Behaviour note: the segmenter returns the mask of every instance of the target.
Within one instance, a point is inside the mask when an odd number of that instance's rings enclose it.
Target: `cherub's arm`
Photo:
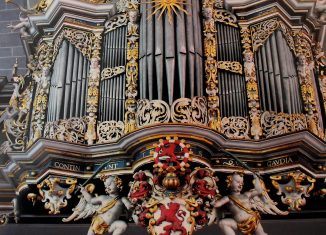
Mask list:
[[[125,197],[122,197],[121,200],[127,209],[129,210],[133,208],[133,206],[129,200]]]
[[[87,202],[92,204],[95,205],[102,204],[102,202],[105,198],[106,197],[102,195],[102,196],[93,197],[84,187],[81,187],[81,190],[80,190],[83,196]]]
[[[214,203],[214,207],[217,208],[221,207],[226,204],[229,203],[230,200],[229,197],[226,196],[218,200]]]
[[[264,192],[263,191],[260,181],[260,180],[256,174],[254,174],[254,189],[247,192],[245,194],[250,198],[260,195]]]
[[[102,204],[102,203],[106,198],[106,196],[105,195],[101,195],[103,196],[92,197],[90,201],[93,205],[98,205]]]

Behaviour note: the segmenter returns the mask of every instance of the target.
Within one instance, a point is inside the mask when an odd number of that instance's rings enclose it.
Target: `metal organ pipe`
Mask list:
[[[258,72],[258,80],[261,102],[262,110],[269,111],[293,113],[301,113],[301,102],[299,93],[298,80],[296,73],[296,68],[293,54],[288,45],[281,31],[277,30],[268,38],[263,46],[261,46],[255,54],[256,62],[256,69]]]
[[[246,94],[245,81],[244,76],[237,73],[232,72],[221,69],[219,69],[218,75],[219,87],[221,115],[222,117],[239,116],[247,116],[246,101]],[[216,23],[217,33],[217,51],[218,61],[230,61],[242,63],[241,48],[240,44],[239,29],[228,25],[225,25],[221,23]]]

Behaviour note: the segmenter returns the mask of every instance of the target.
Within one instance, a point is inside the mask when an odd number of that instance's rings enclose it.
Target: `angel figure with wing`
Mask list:
[[[93,216],[91,225],[88,231],[87,235],[101,235],[107,232],[113,235],[120,235],[126,230],[127,226],[126,222],[119,219],[125,208],[129,209],[131,208],[131,204],[128,199],[124,197],[120,197],[119,194],[122,189],[123,181],[117,176],[109,176],[103,175],[99,178],[104,182],[105,190],[107,195],[92,196],[92,194],[95,187],[93,184],[89,184],[84,187],[81,187],[81,198],[77,206],[73,209],[74,213],[67,218],[63,219],[63,222],[68,222],[74,219],[75,221],[81,218],[86,218],[90,216]]]
[[[265,213],[272,214],[286,215],[288,212],[281,211],[276,207],[276,203],[268,196],[264,183],[259,179],[257,175],[254,175],[254,189],[241,193],[244,184],[243,179],[243,174],[236,172],[226,178],[227,186],[231,191],[230,195],[221,198],[214,203],[214,207],[219,208],[227,204],[231,213],[234,218],[225,218],[219,221],[219,226],[222,232],[226,235],[235,235],[235,231],[238,230],[243,234],[247,234],[266,235],[260,222],[260,215],[258,211]]]

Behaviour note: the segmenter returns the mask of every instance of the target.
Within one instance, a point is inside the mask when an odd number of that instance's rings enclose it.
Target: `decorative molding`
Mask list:
[[[285,173],[277,175],[270,176],[273,186],[278,190],[277,195],[282,195],[281,199],[283,203],[289,206],[288,209],[292,211],[301,211],[301,207],[305,205],[306,201],[305,197],[309,197],[309,194],[314,188],[316,180],[309,176],[299,171],[292,171],[294,172]]]
[[[107,121],[103,122],[99,122],[97,128],[98,142],[96,143],[112,143],[118,141],[124,134],[124,123],[120,121]]]
[[[278,113],[265,111],[261,116],[261,122],[263,129],[265,137],[268,138],[289,133],[307,129],[307,126],[308,128],[306,116],[303,114],[294,114]]]
[[[242,70],[243,72],[242,64],[236,61],[218,61],[217,64],[218,68],[223,70],[230,71],[230,72],[242,74],[243,73]]]
[[[222,134],[226,135],[228,138],[233,139],[250,139],[249,134],[250,125],[248,119],[243,117],[224,117],[222,120]]]
[[[110,68],[106,68],[102,70],[101,77],[101,81],[104,80],[110,79],[125,72],[125,66],[116,66],[118,67]]]
[[[47,123],[45,127],[44,136],[46,138],[52,139],[69,142],[76,143],[84,143],[85,139],[86,125],[86,121],[85,123],[84,118],[71,118],[67,120],[61,120],[50,122]]]

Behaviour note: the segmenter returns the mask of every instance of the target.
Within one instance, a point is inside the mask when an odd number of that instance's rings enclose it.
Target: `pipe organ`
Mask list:
[[[224,117],[238,116],[245,117],[248,115],[246,97],[245,79],[242,71],[242,67],[237,70],[230,70],[225,64],[219,72],[219,78],[218,76],[219,84],[220,96],[221,116]],[[242,56],[240,34],[239,29],[237,25],[232,25],[232,26],[222,23],[216,22],[217,28],[217,55],[218,61],[236,62],[241,65],[243,64],[243,60]]]
[[[255,54],[256,68],[259,87],[259,91],[261,99],[261,106],[264,111],[284,112],[289,114],[302,112],[302,105],[301,101],[299,83],[296,68],[296,62],[294,54],[289,47],[285,38],[283,35],[281,30],[277,30],[266,40],[265,44],[258,49]]]
[[[62,119],[68,119],[74,117],[82,117],[86,115],[86,106],[87,88],[90,64],[89,60],[76,48],[72,44],[65,40],[63,40],[56,59],[53,66],[53,70],[50,83],[49,100],[47,115],[47,122],[56,121]]]
[[[113,0],[32,0],[39,3],[29,9],[20,8],[27,18],[14,27],[20,30],[22,41],[29,58],[26,75],[17,74],[18,65],[14,65],[12,82],[14,91],[7,108],[0,113],[0,126],[4,131],[0,133],[0,224],[24,223],[35,223],[35,215],[43,223],[67,226],[86,215],[94,218],[89,231],[99,230],[96,224],[103,222],[103,231],[120,225],[121,231],[130,225],[133,231],[127,229],[125,234],[136,234],[133,227],[137,222],[148,228],[151,234],[192,234],[194,230],[211,224],[216,218],[215,207],[219,210],[220,195],[231,199],[242,190],[242,184],[235,190],[231,180],[240,179],[249,184],[254,174],[254,189],[259,195],[251,200],[269,208],[251,207],[256,213],[248,213],[241,206],[233,211],[244,210],[248,215],[249,221],[261,222],[265,230],[282,234],[278,220],[270,220],[270,216],[258,216],[258,211],[273,214],[283,222],[292,219],[317,218],[325,223],[326,156],[325,141],[326,80],[325,75],[326,59],[320,34],[326,30],[322,17],[323,8],[309,1],[295,0],[273,1],[231,0]],[[86,208],[94,208],[84,196],[106,198],[113,183],[121,195],[102,208],[85,212]],[[107,216],[118,202],[124,203],[132,218],[124,212],[114,217],[120,222],[102,221],[98,216]],[[84,219],[85,225],[78,226],[76,234],[82,234],[89,221]],[[295,226],[293,234],[310,233]],[[257,227],[249,226],[247,234],[254,234]],[[226,185],[236,194],[229,197]],[[268,227],[264,220],[277,225]],[[309,221],[312,228],[318,222]],[[230,218],[239,218],[230,212]],[[15,205],[8,206],[12,198]],[[83,185],[80,192],[76,185]],[[5,207],[10,212],[2,212]]]
[[[140,26],[139,71],[139,87],[140,99],[158,100],[162,100],[166,102],[170,105],[179,98],[192,98],[196,96],[202,96],[204,89],[202,40],[200,36],[202,29],[200,21],[200,2],[196,0],[189,0],[184,6],[184,12],[180,12],[178,16],[174,15],[169,17],[163,13],[159,18],[157,12],[155,15],[155,3],[141,4],[140,9],[141,18],[139,28]]]

